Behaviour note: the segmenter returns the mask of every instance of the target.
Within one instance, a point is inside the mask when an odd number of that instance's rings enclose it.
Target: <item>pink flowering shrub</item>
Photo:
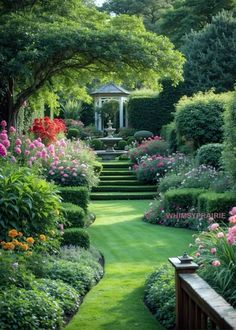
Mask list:
[[[235,307],[236,305],[236,289],[235,285],[236,281],[236,206],[230,211],[229,224],[228,228],[217,223],[213,223],[208,227],[208,231],[203,232],[198,235],[195,240],[195,246],[197,249],[195,253],[196,261],[200,266],[199,274],[218,292]]]
[[[166,157],[158,155],[154,155],[152,156],[143,156],[138,164],[133,165],[133,169],[136,175],[138,180],[142,182],[151,183],[156,182],[159,178],[163,176],[169,171],[173,168],[175,162],[174,158],[170,156]]]
[[[129,150],[129,155],[132,163],[138,163],[143,156],[150,155],[150,156],[155,155],[163,155],[163,156],[168,154],[168,144],[158,136],[154,137],[144,141],[138,146]]]

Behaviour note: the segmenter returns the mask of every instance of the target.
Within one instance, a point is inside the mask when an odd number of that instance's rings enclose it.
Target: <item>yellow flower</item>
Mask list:
[[[13,239],[12,242],[15,246],[19,246],[20,242],[16,239]]]
[[[33,244],[35,240],[34,241],[33,237],[28,237],[27,239],[26,237],[26,242],[30,244]]]
[[[13,243],[9,242],[8,242],[4,244],[3,247],[4,249],[9,250],[14,250],[15,246]]]
[[[20,234],[16,231],[18,230],[13,229],[9,231],[8,234],[9,237],[14,238],[18,236]]]
[[[25,253],[27,256],[31,256],[33,252],[32,251],[28,251]]]
[[[40,240],[45,241],[46,240],[46,236],[42,234],[39,236],[39,238]]]
[[[60,214],[59,210],[55,210],[55,214],[58,215]]]

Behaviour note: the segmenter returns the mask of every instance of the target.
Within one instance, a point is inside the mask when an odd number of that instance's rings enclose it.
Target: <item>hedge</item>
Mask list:
[[[90,247],[90,238],[88,232],[81,228],[67,228],[69,229],[65,229],[63,236],[62,245],[69,245],[78,246],[82,248],[87,249]]]
[[[85,213],[83,209],[79,206],[71,203],[63,203],[62,205],[65,211],[65,217],[69,222],[68,227],[78,227],[83,228],[85,225]]]
[[[89,200],[89,190],[85,187],[60,187],[59,190],[59,192],[64,202],[67,202],[75,204],[78,206],[79,206],[86,211],[88,206]]]
[[[197,207],[198,203],[198,199],[199,195],[203,193],[205,191],[204,189],[192,188],[184,189],[176,189],[167,191],[164,195],[164,208],[166,211],[175,213],[178,212],[187,212],[192,207]]]
[[[232,208],[232,207],[236,206],[236,193],[234,192],[217,193],[213,192],[205,192],[198,197],[198,210],[199,212],[204,213],[211,214],[213,218],[217,221],[218,219],[221,220],[227,220],[229,216],[229,212]]]
[[[210,143],[200,147],[197,152],[196,159],[198,165],[202,165],[201,164],[212,166],[218,169],[221,167],[222,163],[221,157],[222,159],[223,144],[215,143]]]

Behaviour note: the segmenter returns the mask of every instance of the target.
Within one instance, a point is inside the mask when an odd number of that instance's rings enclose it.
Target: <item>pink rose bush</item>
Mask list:
[[[2,129],[0,133],[0,159],[11,162],[17,162],[21,165],[30,167],[34,167],[42,173],[49,181],[53,181],[57,184],[71,186],[85,185],[90,188],[98,183],[98,178],[94,171],[93,165],[95,160],[95,153],[81,141],[72,141],[65,139],[58,140],[51,144],[45,146],[40,137],[36,139],[31,139],[26,136],[19,137],[14,127],[11,127],[8,132],[6,129],[5,122],[1,123]]]
[[[195,247],[198,249],[195,253],[196,261],[200,266],[199,272],[201,276],[227,300],[235,306],[236,304],[236,290],[235,286],[236,280],[236,225],[231,218],[236,216],[236,206],[230,211],[229,226],[223,226],[217,223],[213,223],[208,227],[208,231],[203,232],[199,234],[195,241]]]

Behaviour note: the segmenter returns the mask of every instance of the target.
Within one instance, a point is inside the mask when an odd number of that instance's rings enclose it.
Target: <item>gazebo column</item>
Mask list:
[[[120,128],[124,127],[124,101],[123,97],[120,97],[119,106],[119,126]]]
[[[100,113],[96,111],[95,112],[95,124],[96,128],[100,131],[102,130],[102,122],[101,113]],[[100,109],[102,106],[102,100],[100,96],[95,102],[95,109],[98,108]]]
[[[127,104],[126,102],[125,113],[125,127],[128,127],[128,111]]]

